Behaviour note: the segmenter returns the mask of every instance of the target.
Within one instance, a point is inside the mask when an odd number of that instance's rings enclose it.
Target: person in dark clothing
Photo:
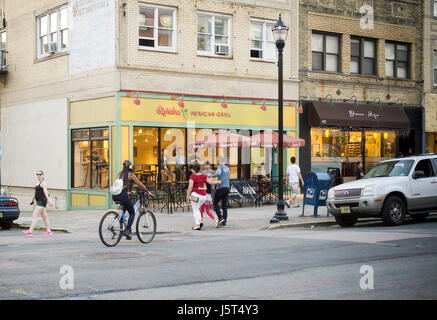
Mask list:
[[[36,206],[33,212],[32,216],[32,220],[30,228],[22,232],[27,235],[32,237],[33,231],[36,226],[38,217],[41,215],[42,218],[46,227],[46,231],[43,236],[50,236],[53,234],[51,230],[50,225],[47,214],[46,209],[47,204],[53,206],[52,201],[48,192],[47,182],[45,181],[43,171],[39,170],[36,174],[37,178],[37,182],[35,186],[35,193],[30,204],[33,205],[36,199]]]
[[[356,179],[358,180],[365,176],[364,172],[363,167],[363,166],[362,162],[359,161],[360,162],[357,162]]]
[[[148,191],[149,197],[154,195],[141,183],[133,172],[133,164],[128,160],[123,161],[123,167],[122,171],[118,174],[117,179],[123,179],[123,188],[121,193],[117,195],[112,196],[113,201],[117,201],[121,203],[124,210],[129,212],[129,218],[128,223],[126,229],[121,233],[127,238],[125,239],[131,240],[131,236],[129,235],[131,232],[131,228],[135,218],[135,212],[134,207],[128,196],[128,191],[131,187],[134,181],[142,190]]]
[[[221,182],[217,187],[214,197],[213,206],[219,221],[216,227],[222,226],[226,226],[227,218],[227,214],[228,198],[230,190],[230,168],[226,164],[225,158],[221,155],[218,160],[219,166],[216,172],[213,176],[220,180]],[[219,205],[219,202],[221,202],[222,206],[223,216],[221,213]]]

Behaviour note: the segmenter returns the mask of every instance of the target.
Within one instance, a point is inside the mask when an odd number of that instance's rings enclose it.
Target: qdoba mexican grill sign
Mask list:
[[[151,99],[141,98],[139,104],[133,103],[134,97],[121,97],[120,107],[121,109],[121,121],[184,124],[188,122],[193,122],[204,125],[223,125],[243,127],[277,127],[278,123],[278,110],[276,105],[269,105],[263,110],[260,105],[232,103],[228,103],[226,108],[223,107],[221,102],[212,102],[190,101],[185,100],[183,105],[177,100]],[[284,128],[292,128],[296,127],[296,107],[284,106]]]

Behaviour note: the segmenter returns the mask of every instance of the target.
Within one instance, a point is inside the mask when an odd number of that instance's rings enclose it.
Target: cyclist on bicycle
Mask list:
[[[131,228],[135,218],[135,212],[134,207],[132,203],[129,198],[128,191],[131,187],[133,182],[137,184],[141,189],[148,192],[149,196],[153,196],[153,194],[148,190],[146,186],[140,182],[136,176],[133,171],[133,164],[128,160],[123,161],[123,167],[122,171],[118,174],[117,179],[123,179],[123,189],[121,193],[117,195],[112,196],[113,201],[117,201],[121,203],[124,210],[129,212],[129,218],[128,223],[126,229],[122,233],[126,238],[127,240],[131,240]]]

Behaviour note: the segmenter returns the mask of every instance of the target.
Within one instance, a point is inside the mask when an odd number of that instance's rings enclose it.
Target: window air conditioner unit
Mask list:
[[[229,46],[227,45],[215,45],[215,53],[219,55],[229,55]]]
[[[57,50],[57,43],[52,43],[54,42],[48,44],[44,44],[44,51],[48,53],[55,53]]]
[[[57,50],[57,43],[50,43],[49,46],[49,52],[52,53],[56,52]]]

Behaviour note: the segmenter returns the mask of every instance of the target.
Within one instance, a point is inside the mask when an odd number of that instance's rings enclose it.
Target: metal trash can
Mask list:
[[[314,206],[314,216],[317,216],[318,206],[326,206],[326,202],[328,190],[331,188],[331,175],[327,173],[322,173],[308,172],[305,178],[304,195],[303,205],[302,212],[302,216],[304,215],[304,211],[305,205],[310,205]],[[329,216],[329,212],[328,210],[327,216]]]

